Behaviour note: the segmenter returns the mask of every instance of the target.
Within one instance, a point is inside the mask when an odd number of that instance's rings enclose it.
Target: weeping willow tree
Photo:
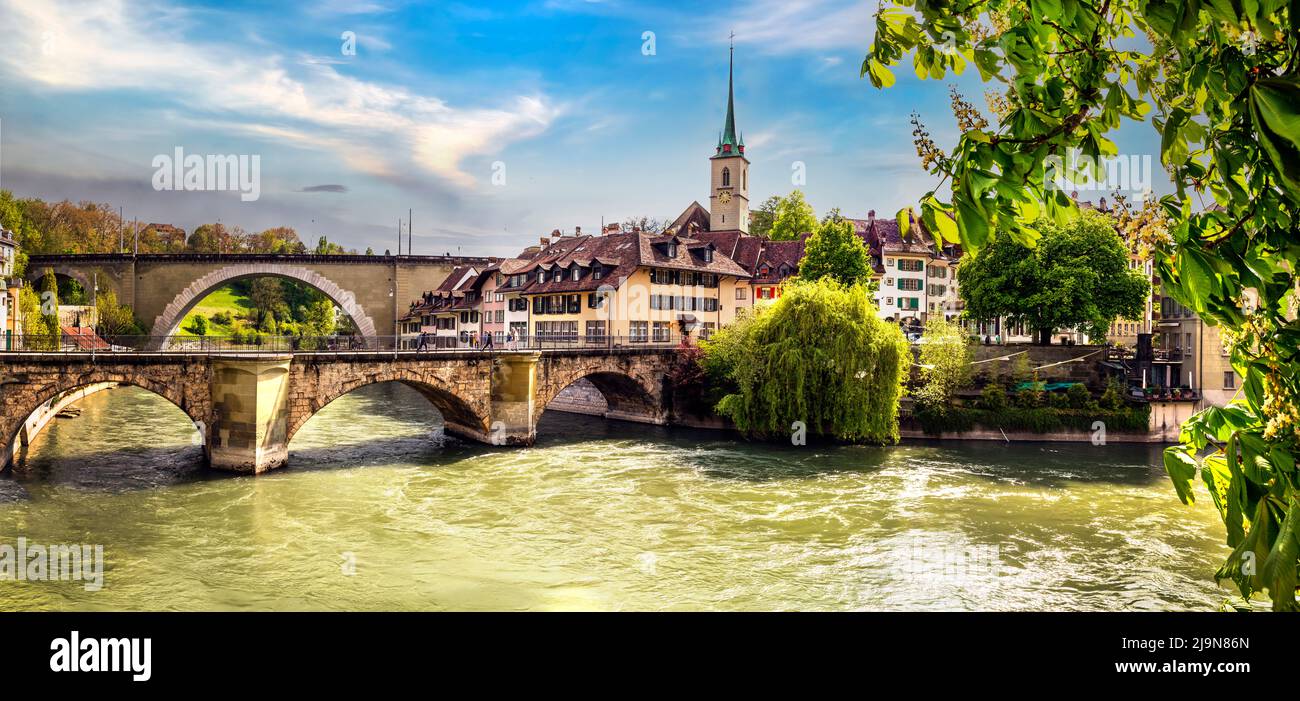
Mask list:
[[[745,316],[704,343],[704,367],[711,379],[724,381],[732,390],[720,399],[716,412],[731,419],[742,432],[759,438],[790,435],[796,422],[802,422],[809,433],[858,442],[894,443],[898,438],[898,404],[911,355],[900,329],[879,319],[864,285],[846,286],[829,279],[788,283],[780,299]]]

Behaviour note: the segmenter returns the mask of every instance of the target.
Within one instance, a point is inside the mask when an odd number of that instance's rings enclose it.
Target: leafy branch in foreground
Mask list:
[[[1176,189],[1158,203],[1167,219],[1148,241],[1166,292],[1210,323],[1231,330],[1231,361],[1244,380],[1241,395],[1227,407],[1205,409],[1184,424],[1179,445],[1166,450],[1165,465],[1182,500],[1193,501],[1192,481],[1199,474],[1223,520],[1233,552],[1216,576],[1234,581],[1244,596],[1266,591],[1276,610],[1296,610],[1297,567],[1300,562],[1300,480],[1295,461],[1300,449],[1300,323],[1296,319],[1300,223],[1300,6],[1290,0],[1223,2],[1200,0],[1103,0],[1099,2],[988,0],[981,2],[894,0],[877,13],[875,39],[861,69],[877,88],[893,84],[893,70],[909,53],[918,78],[941,79],[974,63],[983,80],[1004,87],[995,125],[966,129],[946,159],[931,162],[941,183],[921,200],[921,216],[929,229],[975,253],[1003,234],[1028,247],[1038,242],[1040,218],[1063,225],[1078,214],[1073,200],[1050,184],[1057,176],[1098,175],[1098,159],[1118,154],[1110,135],[1124,119],[1150,123],[1160,136],[1160,158]],[[1060,163],[1074,153],[1084,156],[1083,172],[1060,172]]]

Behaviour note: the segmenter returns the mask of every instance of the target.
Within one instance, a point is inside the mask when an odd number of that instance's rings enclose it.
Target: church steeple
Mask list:
[[[729,70],[727,108],[726,117],[723,130],[716,148],[715,156],[731,156],[744,154],[744,146],[743,139],[738,137],[735,125],[734,106],[734,34],[733,32],[729,60]]]
[[[710,231],[738,230],[747,233],[749,227],[748,190],[748,172],[749,162],[745,154],[744,142],[735,125],[734,92],[734,33],[729,59],[727,111],[723,131],[719,134],[715,153],[710,159],[711,181],[710,210]]]

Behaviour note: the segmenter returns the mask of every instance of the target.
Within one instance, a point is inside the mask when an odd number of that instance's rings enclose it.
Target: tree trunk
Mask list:
[[[1048,328],[1037,329],[1038,338],[1036,343],[1039,345],[1051,345],[1051,336],[1054,329]]]

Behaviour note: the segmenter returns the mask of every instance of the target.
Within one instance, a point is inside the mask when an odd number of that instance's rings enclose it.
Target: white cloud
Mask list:
[[[752,0],[735,6],[727,5],[726,15],[713,21],[698,22],[696,26],[709,28],[701,31],[700,39],[714,43],[727,43],[729,31],[734,31],[737,45],[751,45],[766,53],[795,53],[811,50],[853,48],[865,53],[874,33],[874,4],[860,0]]]
[[[0,0],[11,33],[11,50],[0,53],[0,63],[10,75],[19,76],[27,85],[60,91],[141,90],[176,101],[200,117],[223,120],[226,128],[291,142],[301,147],[335,150],[355,169],[380,177],[425,173],[466,188],[477,180],[459,167],[466,157],[494,153],[509,143],[544,132],[562,110],[543,95],[519,95],[496,107],[454,107],[437,98],[343,75],[328,63],[304,61],[274,53],[252,52],[235,45],[197,42],[185,36],[192,19],[183,11],[162,6],[111,0],[88,4],[58,0]]]

